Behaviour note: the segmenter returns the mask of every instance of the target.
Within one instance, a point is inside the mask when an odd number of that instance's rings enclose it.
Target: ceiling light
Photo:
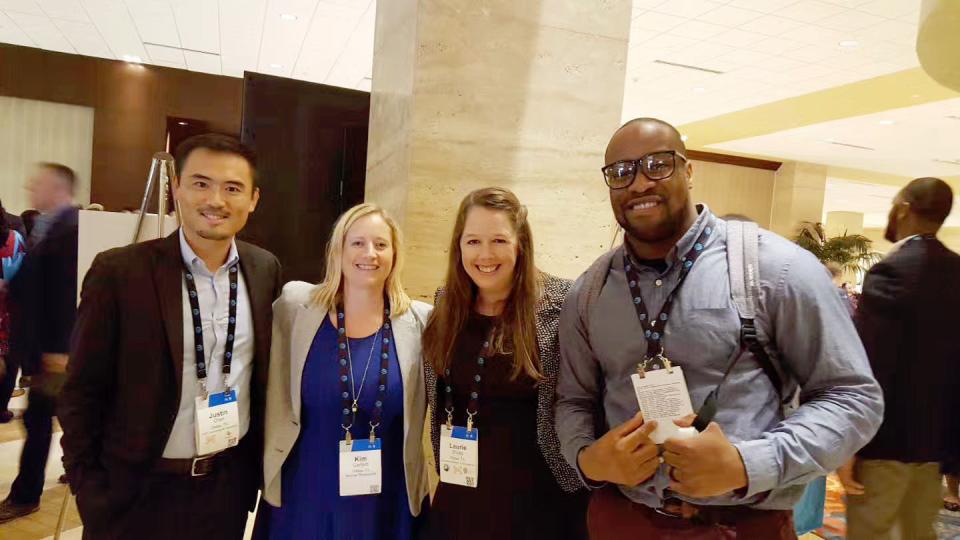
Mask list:
[[[693,91],[697,93],[702,93],[706,92],[706,88],[702,87],[695,87],[694,86]]]
[[[274,69],[282,69],[283,67],[281,64],[273,63],[269,65],[271,66],[270,67]]]
[[[285,13],[280,15],[281,20],[288,21],[295,21],[299,18],[295,15]]]
[[[142,61],[141,57],[133,55],[123,55],[122,60],[129,63],[133,63],[138,64],[142,63]]]
[[[894,125],[896,122],[893,120],[887,119],[877,122],[881,125],[887,126]]]
[[[188,123],[184,121],[179,121],[178,124],[182,126],[184,126],[188,125]]]
[[[841,40],[838,44],[841,48],[848,49],[854,49],[859,47],[859,42],[855,40]]]

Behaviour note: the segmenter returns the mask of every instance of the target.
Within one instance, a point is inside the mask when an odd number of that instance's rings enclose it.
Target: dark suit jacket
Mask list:
[[[12,311],[11,352],[20,362],[25,374],[35,374],[38,369],[37,363],[41,353],[69,353],[70,336],[76,315],[77,281],[78,209],[70,208],[60,212],[41,241],[27,251],[20,270],[10,284],[11,305]]]
[[[85,277],[72,347],[67,379],[60,397],[59,416],[63,431],[64,465],[86,527],[95,528],[122,514],[138,497],[144,480],[162,454],[177,415],[181,393],[184,328],[182,313],[182,259],[178,231],[166,238],[106,251],[97,256]],[[272,304],[282,288],[280,265],[272,253],[237,240],[240,262],[250,299],[255,345],[251,386],[250,428],[242,443],[250,460],[249,500],[252,510],[260,480],[263,424],[272,321]]]
[[[933,237],[915,237],[871,268],[866,277],[856,319],[857,327],[869,357],[875,375],[884,392],[885,408],[883,424],[876,436],[858,455],[863,458],[894,460],[904,462],[943,462],[957,452],[955,419],[960,411],[960,341],[956,334],[960,324],[960,257]]]

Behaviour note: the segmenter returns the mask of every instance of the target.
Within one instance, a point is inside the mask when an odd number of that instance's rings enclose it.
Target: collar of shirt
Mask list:
[[[178,232],[179,236],[182,259],[187,266],[191,271],[208,276],[212,275],[201,258],[195,253],[186,240],[182,227]],[[222,269],[236,264],[239,260],[239,256],[235,239],[231,241],[231,248],[226,262],[220,268]]]
[[[699,237],[710,220],[711,212],[707,205],[703,204],[698,204],[696,208],[698,216],[692,225],[669,252],[664,259],[667,264],[667,268],[660,274],[664,275],[670,272],[677,262],[691,250]],[[637,259],[628,247],[628,243],[624,242],[624,247],[632,263],[637,263]],[[648,268],[652,271],[656,271],[652,268],[641,264],[638,267],[642,270]],[[714,234],[707,239],[708,243],[713,240]]]
[[[913,239],[919,235],[911,235],[911,236],[904,238],[893,244],[892,248],[888,251],[887,256],[889,256],[898,251],[908,242]]]

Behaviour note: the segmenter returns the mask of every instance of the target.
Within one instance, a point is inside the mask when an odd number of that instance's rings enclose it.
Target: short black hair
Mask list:
[[[661,126],[674,133],[682,151],[686,154],[686,147],[681,134],[677,128],[668,122],[657,118],[647,117],[642,117],[640,118],[635,118],[624,123],[617,131],[618,132],[634,124],[649,123]]]
[[[76,174],[70,167],[59,163],[51,162],[41,162],[37,165],[44,169],[50,170],[67,183],[72,195],[75,191],[78,182]]]
[[[256,188],[257,183],[256,155],[254,150],[234,137],[227,135],[215,133],[208,133],[189,137],[180,143],[175,150],[175,163],[177,178],[181,176],[183,167],[191,153],[198,149],[206,149],[211,151],[236,155],[246,160],[251,170],[253,181],[253,187]]]
[[[923,177],[912,181],[901,191],[903,200],[909,203],[911,211],[922,219],[933,224],[942,225],[952,210],[953,198],[953,192],[949,185],[939,178]]]

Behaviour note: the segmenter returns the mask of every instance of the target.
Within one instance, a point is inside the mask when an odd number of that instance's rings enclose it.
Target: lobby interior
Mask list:
[[[892,247],[882,236],[893,196],[914,177],[936,176],[960,193],[960,4],[954,0],[269,0],[0,0],[0,197],[6,210],[17,214],[29,208],[23,182],[37,161],[58,161],[75,168],[80,178],[79,205],[101,204],[108,213],[139,207],[152,156],[199,129],[230,133],[265,144],[264,209],[251,226],[250,239],[279,238],[281,261],[293,271],[287,279],[315,279],[323,245],[337,210],[363,200],[379,203],[397,218],[408,241],[404,284],[414,299],[429,300],[443,276],[449,232],[460,199],[471,190],[493,184],[511,188],[529,209],[540,269],[571,279],[619,240],[600,169],[609,137],[625,120],[654,116],[678,126],[694,166],[693,195],[719,215],[738,214],[792,240],[805,224],[821,224],[826,239],[862,234],[878,258]],[[51,539],[64,510],[64,538],[80,538],[82,524],[62,485],[58,432],[54,437],[41,511],[0,526],[0,538],[15,540]],[[0,424],[0,495],[10,490],[23,441],[22,422]],[[824,525],[807,538],[844,538],[843,506],[839,482],[830,477]],[[310,154],[318,144],[351,166],[320,174]],[[960,211],[954,209],[938,236],[950,249],[960,252]],[[942,511],[938,528],[942,539],[960,536],[960,513]],[[346,144],[334,148],[316,126],[333,118]],[[847,271],[843,279],[858,287],[864,272]],[[9,407],[20,416],[27,403],[21,394]],[[291,131],[291,139],[272,138],[272,130]],[[318,244],[300,259],[300,243]],[[332,103],[338,113],[317,113]]]

